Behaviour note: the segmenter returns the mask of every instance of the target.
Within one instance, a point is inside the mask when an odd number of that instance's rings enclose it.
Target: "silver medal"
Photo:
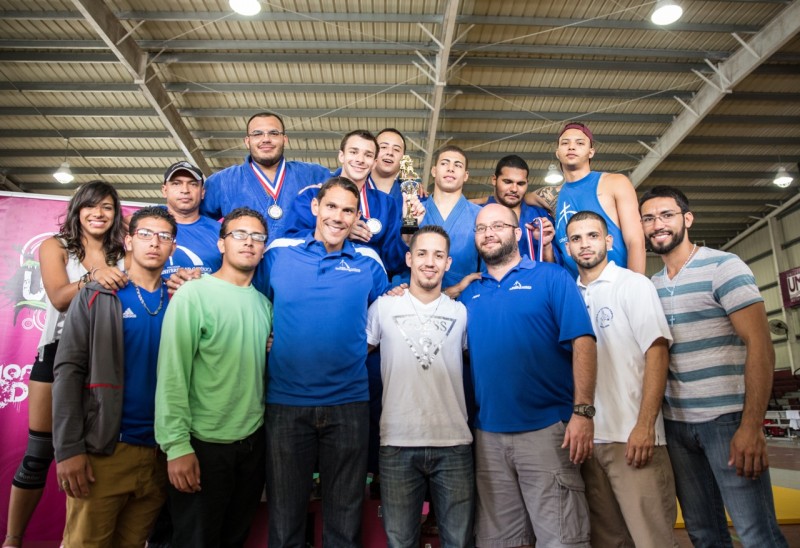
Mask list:
[[[267,213],[270,218],[277,220],[281,218],[283,214],[282,208],[278,204],[273,204],[268,208]]]
[[[382,228],[382,224],[380,220],[376,218],[368,218],[366,222],[367,227],[373,235],[381,232]]]

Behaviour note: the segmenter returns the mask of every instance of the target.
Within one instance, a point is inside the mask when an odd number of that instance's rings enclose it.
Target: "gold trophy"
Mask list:
[[[404,200],[406,212],[403,218],[403,223],[401,229],[401,234],[413,234],[419,230],[419,226],[415,218],[412,213],[410,203],[411,197],[418,194],[421,181],[419,176],[414,170],[412,158],[408,155],[404,155],[400,162],[400,177],[401,181],[400,185]]]

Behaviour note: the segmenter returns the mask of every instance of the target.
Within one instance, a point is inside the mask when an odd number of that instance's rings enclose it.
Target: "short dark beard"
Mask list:
[[[258,160],[253,156],[253,161],[260,166],[266,168],[270,168],[278,164],[283,157],[283,154],[277,158],[273,160],[272,159],[266,160]]]
[[[587,269],[591,269],[595,267],[599,264],[607,257],[607,251],[604,247],[600,252],[598,252],[591,262],[585,263],[579,258],[574,259],[577,264],[582,268]]]
[[[670,243],[668,243],[660,247],[657,247],[648,236],[648,239],[651,247],[654,253],[661,255],[667,254],[679,246],[686,238],[686,229],[685,224],[682,224],[679,232],[673,234],[673,238]]]
[[[520,205],[522,201],[522,197],[516,204],[512,204],[508,202],[503,198],[497,194],[494,195],[496,202],[510,209],[513,209]]]
[[[490,252],[486,252],[479,248],[479,254],[487,265],[494,266],[502,264],[508,261],[509,257],[514,254],[517,247],[517,243],[514,239],[510,239],[507,241],[502,241],[500,247]]]
[[[425,280],[421,278],[415,280],[415,285],[422,289],[426,291],[430,291],[435,289],[440,286],[442,280],[436,281]]]

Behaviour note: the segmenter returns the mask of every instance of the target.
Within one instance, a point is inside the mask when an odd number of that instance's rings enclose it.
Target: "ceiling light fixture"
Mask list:
[[[772,183],[781,188],[786,188],[793,182],[793,178],[787,171],[784,167],[780,167]]]
[[[651,20],[654,24],[663,26],[671,24],[678,20],[682,16],[683,10],[674,0],[657,0],[655,8],[651,15]]]
[[[64,161],[60,166],[58,170],[53,174],[54,177],[59,183],[66,184],[70,183],[75,179],[72,173],[68,162]]]
[[[246,16],[252,16],[260,12],[261,8],[259,0],[229,0],[230,8],[237,13]]]
[[[57,171],[53,173],[54,178],[61,184],[69,184],[74,180],[74,176],[71,171],[67,158],[68,144],[69,140],[67,138],[65,141],[65,151],[64,160],[61,164]]]
[[[559,170],[557,169],[555,164],[550,164],[547,172],[544,178],[544,181],[549,184],[556,184],[560,183],[564,180],[563,176]]]

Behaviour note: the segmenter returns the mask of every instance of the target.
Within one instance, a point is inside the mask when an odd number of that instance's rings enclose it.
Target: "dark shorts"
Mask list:
[[[45,345],[41,354],[38,354],[32,366],[30,374],[30,380],[33,381],[47,383],[54,383],[54,366],[56,351],[58,347],[58,341],[55,342]]]

